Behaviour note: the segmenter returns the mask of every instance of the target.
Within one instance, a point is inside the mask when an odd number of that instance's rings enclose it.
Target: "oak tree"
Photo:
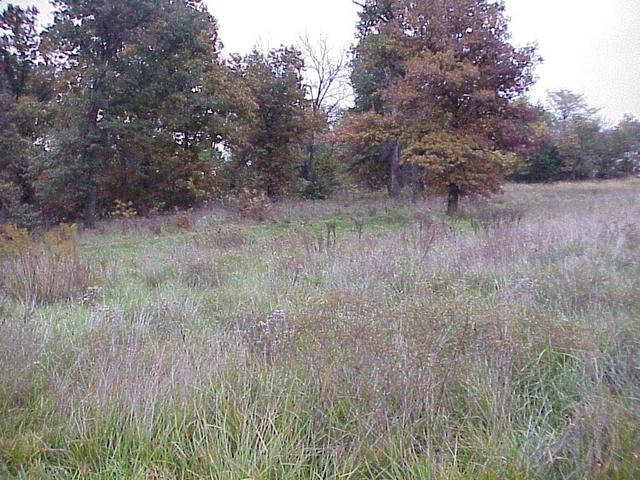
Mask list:
[[[533,47],[516,48],[511,44],[503,3],[486,0],[451,0],[429,1],[390,0],[365,2],[361,28],[378,42],[367,41],[379,52],[375,57],[378,75],[372,76],[364,75],[361,81],[368,89],[369,106],[388,118],[400,136],[392,140],[390,192],[395,190],[393,174],[394,159],[419,167],[422,181],[433,190],[448,192],[448,212],[453,213],[457,210],[459,197],[468,194],[491,194],[499,191],[505,166],[510,153],[526,147],[529,122],[535,119],[534,113],[522,99],[533,80],[532,70],[537,58]]]

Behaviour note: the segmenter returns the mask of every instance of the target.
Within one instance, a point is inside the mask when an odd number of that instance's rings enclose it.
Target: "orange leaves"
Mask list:
[[[28,250],[33,245],[33,241],[27,230],[19,228],[11,224],[0,225],[0,258],[17,255]]]
[[[396,0],[378,28],[369,30],[362,43],[377,45],[386,39],[402,57],[393,77],[386,76],[387,82],[378,94],[383,100],[379,118],[363,113],[360,119],[347,121],[345,138],[352,143],[352,148],[367,149],[374,142],[387,138],[400,138],[403,147],[402,160],[420,167],[423,182],[438,190],[450,189],[455,195],[472,193],[487,194],[499,191],[503,173],[514,157],[506,153],[522,150],[530,130],[527,124],[536,120],[518,99],[531,83],[531,69],[537,59],[533,48],[518,49],[509,43],[508,21],[501,6],[487,0],[451,0],[434,2],[430,0]],[[371,41],[370,37],[377,37],[377,42]]]
[[[391,119],[371,111],[359,114],[346,115],[342,126],[337,133],[337,139],[339,143],[350,145],[355,148],[368,144],[377,143],[384,143],[397,132],[397,127]]]
[[[485,149],[474,140],[472,136],[457,132],[442,130],[435,130],[422,136],[409,144],[403,153],[403,160],[420,166],[425,173],[424,180],[426,184],[438,191],[442,192],[452,183],[458,185],[462,193],[470,193],[487,194],[499,192],[502,171],[506,158],[498,151]]]

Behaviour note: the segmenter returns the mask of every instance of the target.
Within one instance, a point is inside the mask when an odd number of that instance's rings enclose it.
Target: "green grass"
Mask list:
[[[160,234],[145,219],[106,223],[78,237],[81,260],[99,273],[88,292],[69,291],[70,300],[24,305],[0,289],[0,478],[191,479],[622,479],[640,478],[640,229],[640,182],[629,181],[508,187],[506,193],[487,202],[468,202],[460,218],[446,219],[440,202],[392,202],[376,196],[319,202],[294,202],[275,205],[264,223],[245,220],[221,208],[193,212],[189,229],[178,229],[171,218],[162,219]],[[337,243],[326,245],[327,223],[336,223]],[[358,238],[354,217],[364,220],[363,238]],[[508,209],[522,219],[502,216]]]

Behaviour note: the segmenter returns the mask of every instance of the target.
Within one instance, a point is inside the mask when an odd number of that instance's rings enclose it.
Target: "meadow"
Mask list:
[[[159,218],[122,218],[101,222],[96,230],[76,233],[70,226],[36,240],[9,231],[0,250],[0,478],[13,479],[465,479],[640,479],[640,180],[507,186],[504,196],[466,201],[459,217],[445,217],[443,200],[391,201],[376,195],[346,196],[337,200],[283,202],[246,215],[232,208],[216,207]]]

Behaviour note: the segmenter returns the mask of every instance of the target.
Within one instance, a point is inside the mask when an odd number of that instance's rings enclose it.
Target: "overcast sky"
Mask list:
[[[531,94],[533,100],[544,99],[546,91],[564,88],[585,94],[592,105],[602,108],[602,115],[610,122],[617,121],[627,112],[640,118],[640,0],[506,0],[507,11],[512,20],[511,27],[514,41],[518,46],[537,41],[544,63],[537,68],[538,81]],[[347,48],[353,43],[357,9],[351,0],[207,0],[210,10],[219,20],[221,37],[227,53],[235,52],[246,53],[256,45],[266,48],[295,42],[300,34],[307,32],[312,38],[324,34],[336,48]],[[0,0],[2,6],[11,3],[23,5],[35,4],[43,11],[47,10],[48,0]]]

